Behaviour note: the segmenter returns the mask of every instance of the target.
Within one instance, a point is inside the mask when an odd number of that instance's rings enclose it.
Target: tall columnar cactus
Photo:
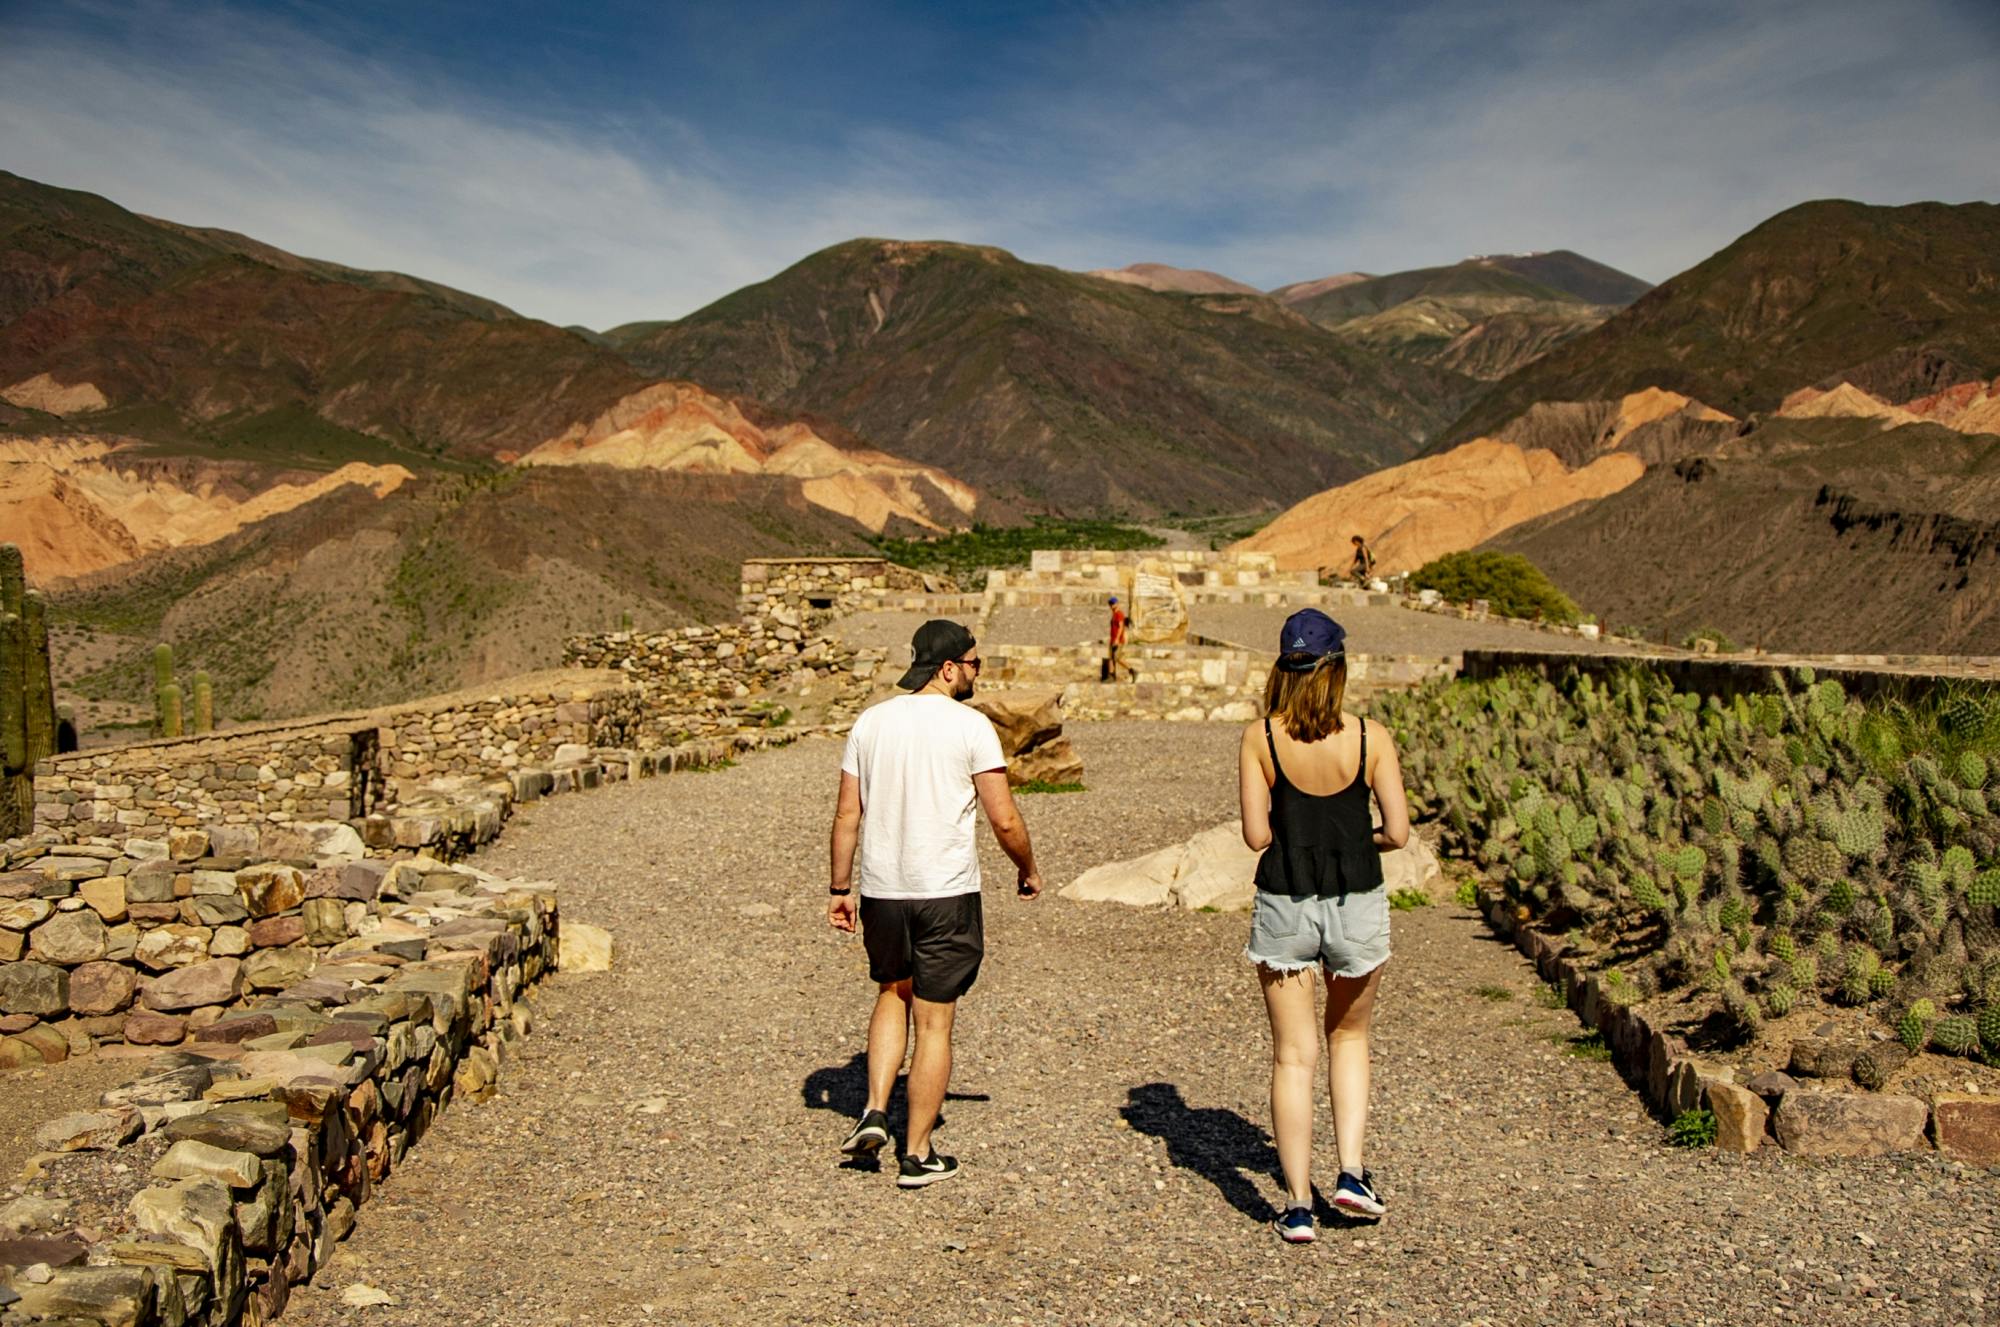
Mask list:
[[[50,664],[46,605],[41,595],[26,589],[24,559],[14,544],[0,544],[0,838],[21,834],[32,828],[34,811],[33,770],[35,763],[56,753],[56,720]]]
[[[209,675],[204,671],[196,671],[193,686],[193,732],[198,734],[212,731],[214,722],[212,685]]]
[[[179,685],[169,682],[159,690],[156,699],[162,737],[180,737],[183,732],[182,697]]]
[[[179,708],[179,692],[173,681],[172,646],[163,642],[156,645],[153,652],[155,735],[161,737],[177,737],[181,735]],[[168,723],[168,697],[170,689],[173,695],[173,724]]]

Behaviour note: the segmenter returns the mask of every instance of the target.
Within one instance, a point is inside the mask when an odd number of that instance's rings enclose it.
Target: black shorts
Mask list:
[[[885,984],[911,979],[914,997],[943,1004],[957,999],[973,986],[983,957],[983,917],[979,892],[937,898],[906,899],[861,897],[859,910],[865,948],[869,958],[871,980]]]

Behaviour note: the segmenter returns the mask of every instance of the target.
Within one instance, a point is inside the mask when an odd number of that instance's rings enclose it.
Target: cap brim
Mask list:
[[[912,691],[920,689],[928,683],[942,665],[932,664],[914,663],[897,682],[897,686],[903,689]]]

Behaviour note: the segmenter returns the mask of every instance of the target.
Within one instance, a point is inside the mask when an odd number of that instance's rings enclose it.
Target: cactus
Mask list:
[[[27,627],[19,615],[9,612],[0,615],[0,760],[9,776],[18,776],[29,767],[25,705],[27,662]]]
[[[1872,978],[1880,969],[1880,958],[1872,948],[1857,944],[1847,950],[1841,990],[1844,999],[1851,1004],[1865,1003],[1873,994],[1871,987]]]
[[[154,736],[159,737],[177,737],[181,735],[179,708],[179,691],[174,682],[172,648],[169,644],[162,642],[154,646],[153,657]],[[171,690],[173,703],[173,723],[169,724],[169,694]]]
[[[2000,1002],[1995,1002],[1982,1009],[1978,1015],[1976,1021],[1978,1036],[1983,1045],[1990,1050],[2000,1051]]]
[[[1894,1073],[1910,1058],[1911,1052],[1899,1041],[1877,1043],[1857,1059],[1851,1072],[1855,1082],[1869,1090],[1880,1090]]]
[[[1823,907],[1837,916],[1844,916],[1850,913],[1855,905],[1855,892],[1850,882],[1845,879],[1837,879],[1829,885],[1821,902]]]
[[[1886,998],[1894,991],[1897,980],[1895,973],[1887,967],[1878,967],[1871,974],[1868,981],[1870,998]]]
[[[1918,999],[1904,1014],[1897,1024],[1897,1035],[1902,1044],[1912,1052],[1921,1051],[1928,1040],[1931,1024],[1934,1020],[1936,1011],[1933,1002],[1928,999]]]
[[[18,547],[11,543],[0,544],[0,613],[19,616],[23,614],[26,585],[24,559]]]
[[[212,683],[206,671],[197,671],[194,680],[193,732],[198,734],[211,732],[214,724]]]
[[[1641,907],[1654,912],[1666,912],[1669,908],[1668,900],[1654,881],[1642,872],[1633,876],[1630,887],[1634,899]]]
[[[1750,998],[1738,982],[1730,980],[1723,984],[1721,996],[1724,1012],[1741,1035],[1754,1035],[1761,1025],[1762,1019],[1761,1012],[1756,1002]]]
[[[1971,1018],[1960,1015],[1947,1017],[1938,1021],[1931,1030],[1931,1045],[1944,1054],[1967,1056],[1974,1055],[1980,1046],[1975,1021]]]
[[[1795,1006],[1798,993],[1790,983],[1780,982],[1767,990],[1764,995],[1765,1009],[1771,1017],[1781,1019],[1787,1016]]]
[[[1983,872],[1975,878],[1967,891],[1968,901],[1974,905],[1988,907],[2000,907],[2000,866]]]
[[[171,738],[182,736],[182,715],[181,692],[177,684],[169,682],[157,692],[157,712],[161,736]]]
[[[1798,956],[1797,946],[1791,933],[1784,931],[1774,931],[1766,937],[1765,947],[1773,957],[1787,964],[1794,962]]]

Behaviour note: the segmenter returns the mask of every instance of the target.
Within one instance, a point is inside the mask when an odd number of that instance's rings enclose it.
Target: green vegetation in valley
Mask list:
[[[1029,566],[1030,554],[1037,549],[1084,549],[1129,550],[1158,548],[1166,542],[1158,536],[1130,524],[1107,520],[1038,518],[1026,525],[1000,527],[976,525],[970,530],[924,540],[878,537],[870,542],[893,562],[923,571],[938,572],[951,576],[969,590],[983,587],[986,571]]]
[[[1572,625],[1582,618],[1578,606],[1529,561],[1520,555],[1485,551],[1454,552],[1424,565],[1409,577],[1411,589],[1432,589],[1455,604],[1485,599],[1493,612],[1509,617]]]

